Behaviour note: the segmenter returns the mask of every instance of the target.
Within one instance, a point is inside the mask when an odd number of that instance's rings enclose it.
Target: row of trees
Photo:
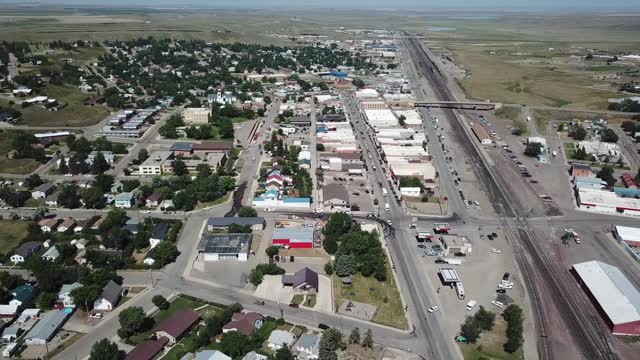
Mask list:
[[[467,338],[467,341],[471,343],[475,343],[479,338],[483,331],[490,331],[493,329],[495,322],[495,313],[488,311],[482,306],[480,306],[478,311],[472,316],[466,316],[464,323],[461,326],[461,335]]]

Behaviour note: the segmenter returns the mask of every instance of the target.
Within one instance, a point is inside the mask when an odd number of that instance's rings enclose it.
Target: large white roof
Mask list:
[[[588,262],[574,264],[573,268],[578,274],[607,315],[613,324],[622,324],[636,321],[640,321],[640,293],[630,282],[618,268],[598,261],[590,261]]]
[[[622,240],[627,241],[640,242],[640,228],[631,227],[623,226],[616,225],[615,228],[617,233]]]

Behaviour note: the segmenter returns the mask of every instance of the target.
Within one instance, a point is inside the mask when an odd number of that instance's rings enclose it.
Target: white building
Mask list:
[[[391,110],[387,109],[382,110],[364,110],[365,116],[370,126],[375,127],[397,127],[399,124],[397,119]]]
[[[577,189],[577,202],[581,210],[604,213],[613,214],[640,216],[640,199],[620,197],[615,193],[607,190],[593,189],[581,187]]]
[[[281,348],[285,345],[291,348],[295,340],[294,334],[290,332],[281,330],[274,330],[270,335],[267,341],[268,347],[273,350],[277,350]]]
[[[208,124],[209,116],[211,112],[209,108],[185,108],[183,115],[185,124],[188,125],[197,125]]]
[[[418,187],[400,187],[400,192],[402,196],[413,197],[420,197],[421,191],[422,190]]]

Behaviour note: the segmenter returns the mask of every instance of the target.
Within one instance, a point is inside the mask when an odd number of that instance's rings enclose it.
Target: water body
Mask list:
[[[456,31],[456,28],[452,27],[431,27],[427,29],[427,31],[434,32],[449,32]]]

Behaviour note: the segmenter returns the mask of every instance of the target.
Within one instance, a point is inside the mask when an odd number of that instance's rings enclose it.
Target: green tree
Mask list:
[[[90,188],[83,189],[81,193],[82,200],[87,208],[95,209],[104,207],[104,197],[102,192],[100,188],[94,187],[88,187]]]
[[[337,276],[347,276],[356,273],[357,262],[355,256],[350,254],[340,255],[336,257],[335,269]]]
[[[25,179],[25,186],[31,189],[35,188],[43,184],[44,182],[39,175],[40,174],[35,173],[30,175]]]
[[[616,179],[613,175],[615,170],[611,167],[609,166],[605,166],[601,168],[601,170],[597,173],[597,177],[605,181],[606,181],[608,186],[612,186],[616,183]]]
[[[179,176],[187,175],[188,174],[188,170],[186,165],[182,159],[178,158],[172,163],[172,167],[174,175]]]
[[[143,148],[138,153],[137,157],[138,163],[141,163],[145,161],[149,156],[148,152],[147,150]]]
[[[479,309],[474,316],[474,319],[477,323],[480,329],[488,331],[492,330],[495,323],[495,313],[488,311],[482,306],[480,306]]]
[[[90,354],[89,360],[124,360],[126,355],[123,350],[119,350],[117,345],[105,338],[104,338],[93,344]]]
[[[67,162],[64,156],[62,155],[60,155],[60,162],[58,166],[58,172],[61,174],[65,174],[69,172],[69,168],[67,164]]]
[[[293,354],[289,348],[285,343],[284,346],[279,349],[275,352],[274,360],[294,360],[295,358]]]
[[[580,125],[578,125],[575,129],[573,133],[573,138],[576,140],[581,141],[585,139],[587,134],[587,131]]]
[[[144,310],[140,307],[130,307],[121,311],[119,315],[119,322],[121,327],[120,331],[125,334],[125,338],[138,333],[142,330],[145,323],[146,317]]]
[[[615,133],[613,129],[607,128],[602,131],[601,136],[601,141],[606,142],[613,143],[617,143],[619,139],[617,134]]]
[[[373,338],[371,328],[370,330],[369,328],[365,334],[364,338],[362,341],[361,345],[366,348],[373,348]]]
[[[333,267],[330,261],[324,265],[324,270],[327,275],[332,275],[334,271]]]
[[[523,324],[524,318],[522,309],[518,306],[514,304],[510,305],[503,311],[502,316],[507,323],[507,341],[504,345],[505,352],[513,353],[519,349],[523,342]]]
[[[255,217],[257,216],[257,212],[254,208],[248,207],[241,207],[238,212],[238,216],[241,217]]]
[[[241,356],[252,350],[252,346],[249,337],[242,334],[236,331],[226,332],[223,337],[220,343],[220,347],[222,352],[231,357],[234,358]]]
[[[359,344],[360,342],[360,331],[358,327],[355,327],[351,332],[349,338],[349,344]]]
[[[43,309],[44,310],[51,309],[54,304],[58,298],[56,293],[50,292],[40,292],[36,298],[34,302],[37,308]]]
[[[71,291],[70,295],[75,305],[87,312],[92,309],[94,300],[97,298],[101,290],[99,286],[93,285],[86,286],[80,287]]]
[[[541,143],[535,142],[528,142],[524,152],[524,154],[528,156],[535,157],[541,154],[543,150],[543,146]]]
[[[114,180],[113,176],[105,174],[98,174],[98,175],[94,177],[93,186],[94,186],[100,189],[103,193],[107,193],[111,191],[111,188],[113,184]]]
[[[163,266],[172,262],[176,259],[179,254],[175,243],[168,241],[161,241],[153,250],[153,258],[162,266]]]
[[[58,205],[70,209],[77,208],[81,206],[80,198],[78,195],[79,191],[79,187],[73,183],[64,184],[58,194]]]
[[[270,246],[266,249],[266,253],[270,259],[279,254],[279,246]]]
[[[152,301],[155,306],[161,310],[165,310],[169,308],[170,307],[170,303],[169,302],[166,298],[161,295],[155,295],[152,299]]]
[[[481,329],[477,322],[470,316],[466,316],[465,321],[461,326],[461,335],[467,338],[470,343],[475,343],[478,339],[481,333]]]

